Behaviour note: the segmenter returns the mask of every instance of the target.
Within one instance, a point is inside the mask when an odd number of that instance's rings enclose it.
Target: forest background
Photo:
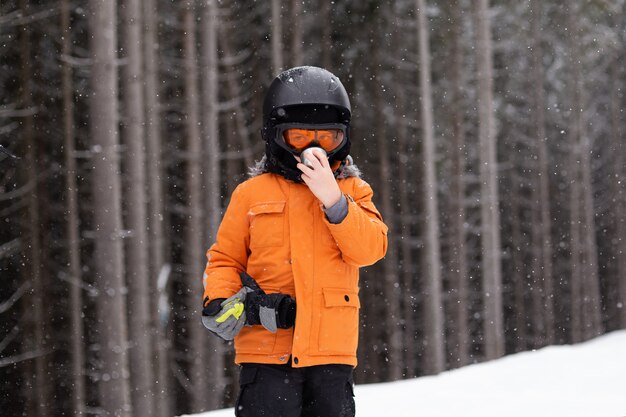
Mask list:
[[[626,11],[625,0],[527,1],[450,0],[283,0],[260,1],[210,0],[5,0],[0,3],[0,146],[0,407],[4,415],[43,416],[62,415],[169,416],[231,406],[237,391],[232,346],[208,334],[199,321],[205,253],[212,241],[232,189],[246,177],[247,168],[263,155],[261,108],[264,91],[279,70],[299,65],[320,65],[335,73],[348,89],[353,107],[353,159],[376,192],[374,199],[389,226],[389,250],[384,260],[362,271],[358,383],[389,381],[429,374],[548,345],[579,342],[626,325],[625,65]]]

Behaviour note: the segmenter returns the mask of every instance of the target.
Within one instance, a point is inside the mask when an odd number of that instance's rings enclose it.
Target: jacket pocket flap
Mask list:
[[[357,292],[351,290],[332,288],[324,288],[323,291],[325,303],[325,307],[353,307],[360,308],[360,303],[359,298]]]
[[[248,214],[251,215],[264,214],[279,213],[283,213],[286,203],[285,201],[274,201],[272,202],[267,202],[256,204],[250,208]]]

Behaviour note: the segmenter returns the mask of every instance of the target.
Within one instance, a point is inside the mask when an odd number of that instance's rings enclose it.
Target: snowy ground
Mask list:
[[[355,392],[358,417],[448,417],[452,416],[479,417],[626,417],[626,330],[611,333],[581,344],[572,346],[551,346],[532,352],[525,352],[508,356],[501,359],[445,372],[440,375],[390,383],[358,385]],[[194,417],[234,417],[233,408],[195,415]]]

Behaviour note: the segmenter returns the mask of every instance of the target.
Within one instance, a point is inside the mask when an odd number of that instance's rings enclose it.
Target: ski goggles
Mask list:
[[[302,124],[285,124],[277,126],[277,142],[284,148],[293,153],[295,152],[299,153],[305,149],[312,146],[319,146],[329,154],[339,149],[346,141],[346,129],[344,125],[340,124],[322,124],[318,125]]]

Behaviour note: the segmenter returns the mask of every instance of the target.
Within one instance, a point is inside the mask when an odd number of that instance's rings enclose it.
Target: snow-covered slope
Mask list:
[[[536,351],[514,354],[494,361],[473,365],[432,376],[390,383],[358,385],[355,392],[358,417],[588,417],[626,417],[626,331],[617,331],[581,344],[570,346],[551,346]],[[233,408],[195,415],[194,417],[234,417]]]

